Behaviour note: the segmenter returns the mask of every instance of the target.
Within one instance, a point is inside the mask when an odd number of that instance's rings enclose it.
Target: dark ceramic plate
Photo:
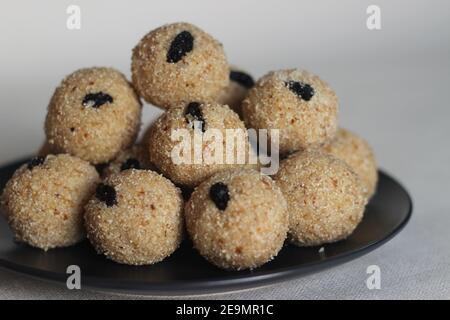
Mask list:
[[[353,234],[346,240],[324,246],[324,252],[319,252],[320,247],[300,248],[288,245],[283,248],[276,259],[260,268],[252,271],[231,272],[223,271],[207,263],[192,247],[187,241],[171,257],[160,263],[152,266],[134,267],[117,264],[95,253],[87,241],[71,248],[50,250],[46,252],[23,245],[15,243],[4,219],[0,219],[0,267],[37,278],[59,282],[65,285],[67,277],[66,270],[69,265],[79,265],[82,273],[82,286],[100,290],[131,293],[135,294],[168,295],[199,294],[237,290],[261,286],[296,277],[340,264],[356,258],[373,250],[386,242],[399,232],[408,223],[412,210],[412,202],[406,190],[396,181],[384,172],[380,172],[378,191],[369,203],[363,220]],[[0,190],[21,162],[0,168]]]

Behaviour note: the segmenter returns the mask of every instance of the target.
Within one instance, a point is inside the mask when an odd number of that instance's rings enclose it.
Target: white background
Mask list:
[[[37,149],[44,139],[43,126],[47,104],[55,88],[64,76],[81,67],[96,66],[113,66],[129,76],[131,49],[146,32],[164,23],[179,21],[187,21],[198,25],[223,43],[230,62],[246,69],[258,77],[270,70],[295,67],[305,68],[319,75],[331,84],[339,96],[341,108],[340,116],[341,124],[359,133],[370,141],[376,153],[380,166],[402,181],[412,194],[415,206],[413,219],[405,230],[387,245],[364,257],[339,267],[269,288],[228,295],[223,298],[450,298],[450,216],[449,194],[450,188],[450,131],[448,123],[450,116],[450,1],[367,1],[363,0],[321,1],[176,1],[60,1],[42,1],[3,1],[0,5],[0,164],[31,154]],[[0,298],[106,298],[115,297],[87,292],[67,292],[54,286],[0,271]],[[381,7],[382,31],[369,31],[366,27],[366,7],[374,3]],[[382,289],[370,291],[365,286],[367,265],[378,264],[382,272]],[[81,30],[71,31],[66,28],[66,7],[75,3],[81,7]],[[162,111],[145,105],[145,122]]]

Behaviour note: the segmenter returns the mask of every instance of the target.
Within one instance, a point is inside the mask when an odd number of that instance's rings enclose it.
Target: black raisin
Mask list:
[[[311,85],[295,81],[289,81],[285,82],[285,84],[288,88],[290,90],[302,99],[306,101],[308,101],[314,96],[315,92]]]
[[[189,116],[188,115],[192,117],[194,121],[196,121],[200,122],[202,132],[205,132],[205,121],[201,108],[201,104],[198,102],[192,102],[188,104],[188,105],[185,112],[185,116]],[[186,118],[188,122],[191,120]]]
[[[124,171],[130,169],[135,169],[139,170],[141,169],[141,165],[139,161],[137,159],[133,158],[129,158],[123,163],[121,167],[121,171]]]
[[[167,53],[167,63],[176,63],[180,61],[186,54],[193,50],[194,39],[191,33],[187,31],[182,31],[174,38]]]
[[[250,75],[243,72],[237,71],[231,71],[230,74],[230,80],[231,80],[238,83],[242,86],[248,89],[252,88],[255,85],[254,80]]]
[[[229,199],[230,201],[229,191],[227,185],[221,182],[219,182],[211,186],[210,190],[209,195],[211,199],[219,210],[224,211],[227,207]]]
[[[104,93],[100,91],[100,92],[86,94],[82,102],[82,106],[89,107],[98,108],[104,104],[113,102],[113,98],[108,94]]]
[[[28,162],[27,167],[30,171],[31,170],[36,167],[41,165],[44,164],[44,163],[46,159],[45,157],[38,156],[33,158]]]
[[[117,196],[114,187],[100,183],[102,184],[99,184],[96,190],[96,198],[101,201],[105,203],[107,207],[111,207],[115,205],[117,205]]]

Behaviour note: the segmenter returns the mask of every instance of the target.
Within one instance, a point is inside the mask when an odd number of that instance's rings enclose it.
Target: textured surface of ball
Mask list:
[[[85,223],[89,240],[99,253],[103,254],[110,259],[119,263],[133,265],[149,265],[161,261],[170,255],[178,248],[183,236],[183,219],[182,214],[183,202],[180,191],[167,179],[156,173],[148,170],[139,170],[131,169],[108,177],[98,187],[94,195],[86,206]]]
[[[97,172],[90,164],[80,159],[67,155],[61,155],[55,156],[51,155],[47,157],[36,157],[18,169],[5,187],[2,197],[2,207],[7,220],[17,240],[45,250],[58,247],[65,247],[75,244],[84,238],[83,218],[84,206],[95,189],[99,179]]]
[[[366,201],[362,184],[359,178],[346,163],[330,155],[316,151],[306,151],[293,154],[282,162],[279,171],[273,178],[282,191],[288,203],[288,210],[290,217],[289,237],[291,242],[299,246],[313,246],[337,241],[348,237],[355,229],[363,217]]]
[[[119,152],[127,148],[134,143],[140,127],[141,119],[141,104],[133,89],[122,74],[114,69],[106,68],[90,68],[78,70],[65,78],[55,92],[49,104],[45,126],[48,145],[54,153],[68,153],[95,164],[105,163],[115,158]]]
[[[163,174],[177,184],[187,186],[195,186],[213,174],[222,171],[245,166],[252,166],[249,155],[254,153],[248,140],[248,135],[244,123],[240,120],[238,115],[227,106],[214,103],[201,103],[193,102],[187,104],[183,103],[170,109],[159,118],[151,128],[148,134],[149,139],[148,144],[150,160]],[[230,147],[231,163],[226,163],[227,149],[227,137],[227,129],[239,129],[239,134],[242,138],[243,144],[234,143],[234,147]],[[213,129],[222,135],[222,151],[215,148],[215,140],[212,136],[206,137],[209,133],[213,133]],[[189,136],[172,139],[172,134],[181,129],[185,129]],[[180,142],[189,141],[186,148],[182,148]],[[216,151],[222,155],[217,160],[213,157]],[[200,158],[194,154],[198,145]],[[174,160],[173,155],[180,155],[178,162]],[[203,143],[196,143],[200,137],[203,137]],[[183,159],[183,157],[190,152],[190,158]],[[203,155],[211,155],[208,161]],[[244,161],[236,161],[240,159]]]
[[[207,33],[195,26],[187,23],[175,23],[162,26],[152,31],[145,36],[133,50],[132,61],[132,79],[134,86],[140,95],[148,102],[163,108],[168,108],[182,101],[215,101],[221,92],[229,83],[229,68],[225,54],[221,44]]]
[[[346,162],[359,176],[364,185],[366,197],[370,198],[375,192],[378,179],[378,173],[377,166],[374,154],[368,142],[354,133],[346,129],[340,128],[335,138],[332,142],[324,146],[323,150],[328,153]]]
[[[254,170],[236,170],[218,173],[197,187],[186,206],[185,214],[187,229],[195,247],[203,257],[220,268],[241,270],[255,268],[264,264],[276,256],[282,247],[285,240],[288,228],[288,218],[286,202],[280,190],[268,176],[264,176]]]
[[[338,102],[335,92],[322,80],[317,76],[303,70],[291,69],[271,72],[261,78],[249,92],[242,104],[242,111],[247,127],[258,129],[280,129],[280,153],[286,153],[324,144],[333,138],[337,128]]]

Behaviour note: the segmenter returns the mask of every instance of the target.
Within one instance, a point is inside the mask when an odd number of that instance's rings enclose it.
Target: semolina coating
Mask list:
[[[182,103],[166,111],[151,127],[148,134],[148,145],[150,161],[156,166],[159,171],[178,185],[189,187],[194,187],[217,172],[243,167],[257,167],[257,158],[248,139],[248,133],[243,122],[239,119],[238,115],[227,106],[216,103],[204,103],[193,102],[189,103]],[[227,136],[227,129],[236,129],[236,136],[242,139],[234,139],[231,135]],[[186,133],[182,136],[172,136],[175,132]],[[229,147],[230,152],[227,152],[227,140]],[[231,161],[227,161],[227,153]],[[231,146],[232,141],[237,142]],[[216,138],[220,134],[221,138]]]
[[[182,101],[215,101],[221,92],[229,83],[229,67],[222,44],[196,26],[186,23],[175,23],[165,25],[154,30],[145,35],[133,50],[132,59],[132,82],[140,96],[153,105],[163,108],[168,108]]]
[[[186,205],[185,216],[187,229],[194,246],[205,259],[222,269],[235,270],[251,269],[261,266],[274,258],[282,248],[287,235],[289,221],[286,201],[282,193],[271,178],[251,169],[238,169],[238,170],[222,172],[215,175],[197,187]]]
[[[378,179],[378,173],[376,160],[373,152],[368,142],[356,134],[348,130],[339,127],[336,137],[328,144],[323,147],[323,151],[332,155],[344,161],[352,168],[354,172],[358,174],[365,188],[365,195],[369,198],[371,198],[375,192]]]
[[[281,154],[321,145],[332,139],[335,135],[337,129],[338,101],[336,94],[326,83],[317,76],[304,70],[293,69],[270,72],[257,81],[256,85],[251,89],[242,104],[242,114],[247,127],[257,129],[279,129],[280,136],[279,149]]]
[[[120,152],[118,156],[103,170],[102,175],[104,178],[110,175],[117,174],[123,171],[131,169],[144,170],[153,170],[153,167],[149,160],[148,153],[146,149],[140,144],[137,144],[132,147],[126,150]]]
[[[230,76],[229,74],[230,81],[229,85],[223,90],[219,97],[218,101],[219,103],[228,105],[229,107],[239,115],[242,116],[241,108],[242,102],[246,97],[248,92],[254,85],[254,79],[250,74],[243,70],[237,67],[231,66],[230,69]]]
[[[286,198],[290,217],[289,238],[292,243],[298,246],[314,246],[333,242],[344,239],[350,235],[361,221],[367,200],[364,194],[362,183],[358,177],[345,162],[325,153],[317,151],[305,151],[293,154],[282,162],[279,170],[274,179]]]
[[[45,125],[47,141],[54,153],[68,153],[95,164],[107,163],[112,160],[123,150],[128,148],[135,142],[141,123],[141,111],[142,107],[139,99],[125,77],[119,72],[110,68],[94,68],[80,69],[65,78],[55,92],[49,104]]]
[[[5,187],[2,197],[2,205],[7,220],[17,240],[32,246],[46,250],[61,247],[67,247],[77,243],[84,238],[83,218],[84,206],[89,199],[99,181],[99,177],[94,167],[87,162],[69,155],[62,154],[57,156],[37,157],[32,159],[17,170]]]
[[[131,169],[109,176],[98,187],[95,194],[86,206],[85,224],[89,240],[95,248],[97,252],[118,263],[132,265],[150,265],[161,261],[172,254],[179,246],[183,236],[184,223],[182,214],[183,202],[180,191],[167,179],[156,173],[149,170],[139,170]]]

